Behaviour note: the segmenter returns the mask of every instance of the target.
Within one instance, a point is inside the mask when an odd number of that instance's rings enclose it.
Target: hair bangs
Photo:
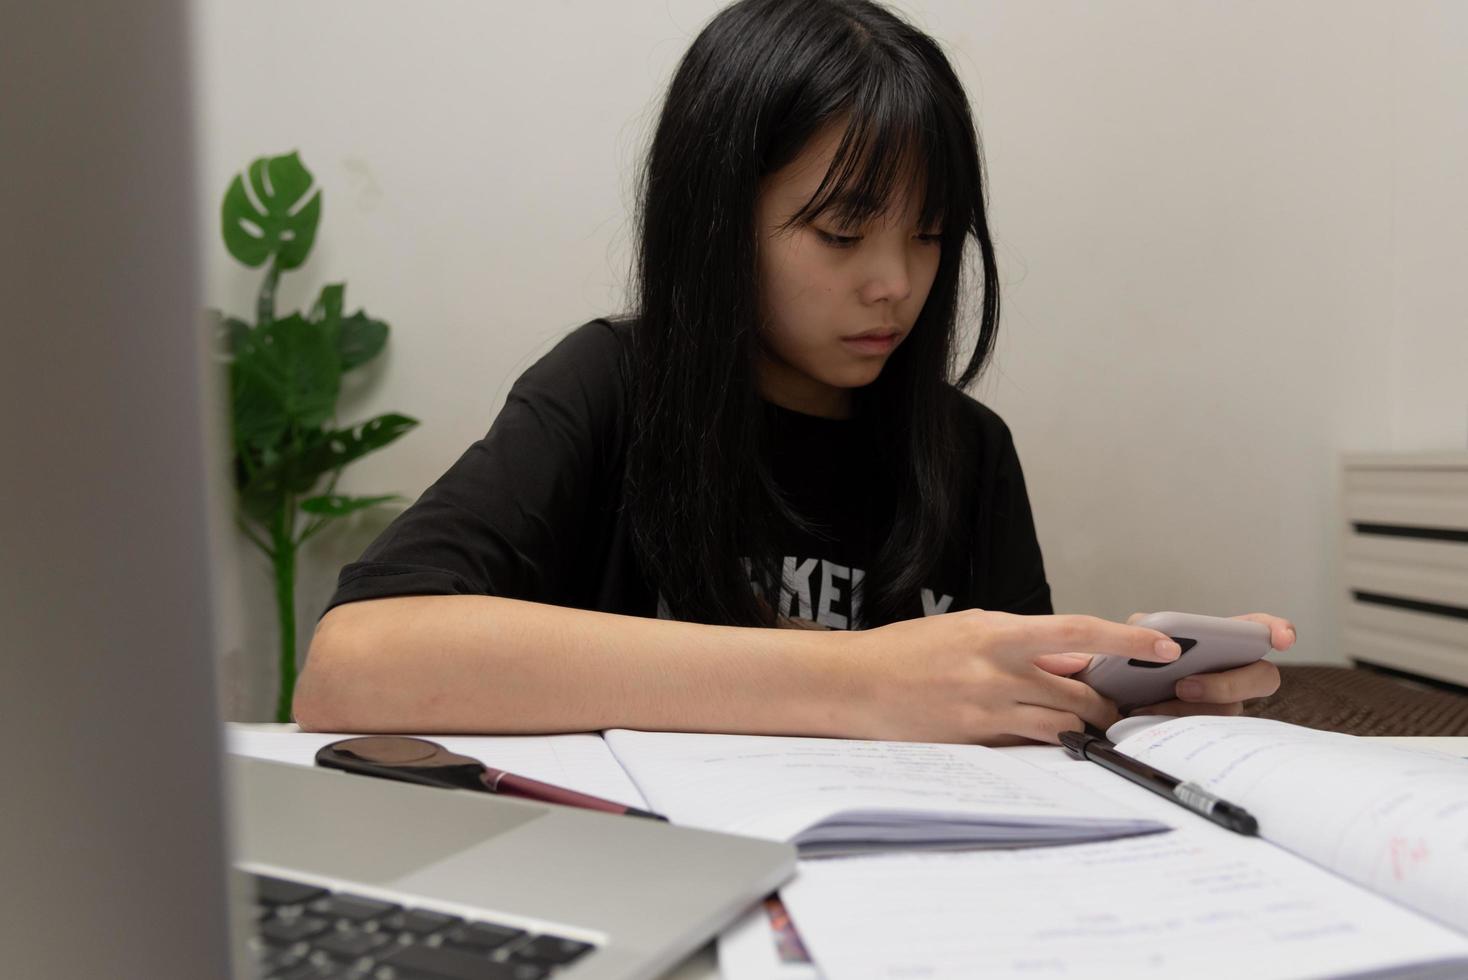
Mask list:
[[[894,64],[877,62],[865,72],[850,97],[829,118],[846,121],[845,131],[824,177],[810,200],[784,223],[786,227],[809,222],[829,212],[844,226],[862,226],[906,204],[906,194],[920,193],[918,225],[923,230],[941,228],[947,234],[946,219],[969,212],[971,202],[952,200],[951,193],[962,193],[962,182],[955,179],[951,157],[954,149],[944,130],[944,115],[934,94],[912,85],[910,73]]]

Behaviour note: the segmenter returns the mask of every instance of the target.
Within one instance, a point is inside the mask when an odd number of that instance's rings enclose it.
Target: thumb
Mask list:
[[[1092,655],[1084,653],[1056,653],[1040,655],[1033,658],[1034,664],[1051,673],[1062,676],[1067,676],[1078,672],[1088,666],[1092,659]]]

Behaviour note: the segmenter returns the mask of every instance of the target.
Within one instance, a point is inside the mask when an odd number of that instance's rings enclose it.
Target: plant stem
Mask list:
[[[318,517],[309,524],[297,541],[298,545],[303,543],[334,518],[328,515]],[[323,496],[330,496],[333,492],[343,469],[339,466],[332,474]]]
[[[270,265],[262,284],[257,299],[257,327],[263,327],[273,322],[275,318],[275,294],[280,274],[280,270],[273,256]]]
[[[327,525],[330,521],[336,519],[331,516],[323,516],[318,518],[306,528],[298,540],[298,543],[303,543]]]
[[[278,518],[274,535],[273,561],[275,576],[277,608],[280,636],[280,683],[276,714],[276,722],[289,722],[297,671],[294,585],[296,568],[296,545],[292,539],[294,520],[295,498],[288,495]]]

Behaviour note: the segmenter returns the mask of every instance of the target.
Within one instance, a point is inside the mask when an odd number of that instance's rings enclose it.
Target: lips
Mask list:
[[[852,340],[868,339],[875,340],[888,339],[896,336],[900,333],[895,327],[880,327],[858,334],[845,336],[841,339]]]
[[[902,334],[893,328],[878,328],[854,336],[843,337],[841,341],[847,349],[868,357],[884,357],[894,349],[901,340]]]

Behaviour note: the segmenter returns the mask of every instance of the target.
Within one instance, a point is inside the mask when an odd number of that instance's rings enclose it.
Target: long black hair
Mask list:
[[[675,619],[733,625],[775,625],[782,560],[773,543],[778,521],[802,522],[769,471],[766,414],[756,386],[755,361],[761,327],[757,257],[756,201],[760,179],[790,163],[825,124],[843,120],[847,126],[823,187],[790,222],[809,221],[826,211],[858,225],[882,213],[898,180],[917,180],[923,191],[920,227],[942,227],[940,264],[925,305],[905,342],[892,353],[877,380],[852,394],[893,505],[860,587],[861,626],[872,626],[909,617],[930,574],[972,521],[966,473],[973,468],[957,429],[957,392],[978,376],[993,347],[999,315],[997,268],[987,226],[980,146],[964,90],[935,41],[888,10],[867,0],[739,0],[716,15],[695,40],[674,73],[638,184],[637,249],[632,292],[631,423],[625,501],[638,560]],[[982,301],[976,345],[955,380],[959,295],[968,290],[963,251],[969,237],[978,245]]]

